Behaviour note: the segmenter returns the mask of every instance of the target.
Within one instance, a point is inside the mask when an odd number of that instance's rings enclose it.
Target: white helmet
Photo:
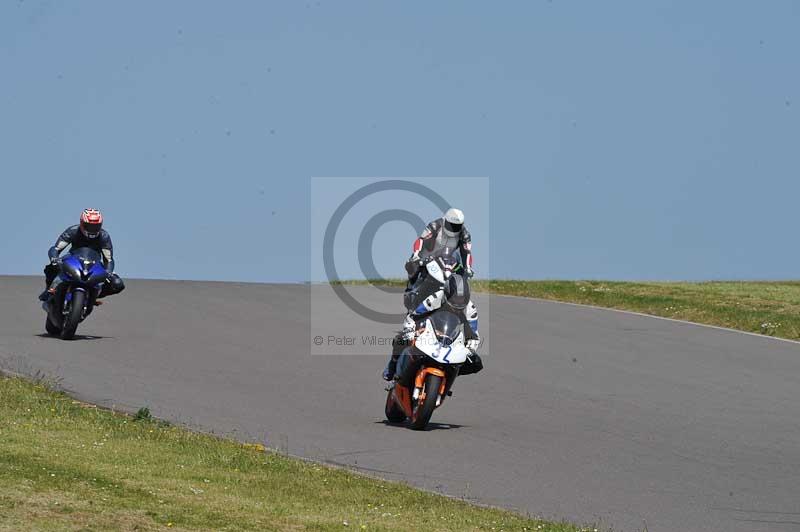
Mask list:
[[[449,208],[444,215],[444,222],[443,229],[446,234],[451,237],[458,236],[461,232],[464,222],[464,215],[461,210],[454,208]]]

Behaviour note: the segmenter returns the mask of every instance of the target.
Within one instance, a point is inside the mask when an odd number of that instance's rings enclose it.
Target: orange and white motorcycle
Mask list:
[[[465,345],[464,323],[460,317],[451,311],[442,308],[426,316],[420,324],[415,338],[398,359],[396,379],[389,388],[385,408],[386,417],[391,422],[399,423],[409,419],[411,429],[422,430],[427,426],[434,410],[440,406],[449,393],[462,365],[472,353]]]

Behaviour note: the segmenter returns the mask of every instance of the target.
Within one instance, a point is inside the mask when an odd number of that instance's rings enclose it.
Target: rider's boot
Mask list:
[[[49,299],[53,293],[49,288],[44,291],[38,296],[39,301],[45,302],[49,300]]]
[[[396,370],[397,360],[393,355],[388,362],[383,372],[382,376],[384,380],[388,381],[392,381],[394,378]]]
[[[56,292],[56,284],[55,280],[49,287],[38,296],[38,299],[43,302],[47,302]]]
[[[43,302],[48,301],[51,296],[55,291],[56,282],[59,270],[56,266],[49,264],[44,268],[46,289],[38,296],[38,299]]]

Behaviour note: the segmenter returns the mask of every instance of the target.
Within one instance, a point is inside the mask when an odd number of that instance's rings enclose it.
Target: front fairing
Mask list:
[[[105,281],[108,275],[107,271],[103,266],[99,254],[93,250],[86,248],[81,248],[62,259],[60,278],[62,281],[69,282],[76,286],[96,288],[100,287]]]
[[[81,280],[83,267],[78,258],[71,256],[66,256],[61,263],[61,268],[60,277],[62,281],[73,281],[80,282]]]
[[[426,265],[428,277],[434,280],[439,284],[444,284],[446,277],[446,272],[441,266],[437,260],[433,260]]]
[[[108,274],[107,270],[101,265],[95,262],[88,271],[88,276],[86,284],[90,286],[95,286],[102,285],[106,281]]]
[[[417,350],[438,362],[442,364],[463,364],[467,359],[469,352],[464,343],[464,336],[463,331],[459,331],[452,342],[448,346],[438,338],[432,320],[427,318],[425,328],[415,341],[414,346]]]
[[[460,263],[460,254],[457,249],[445,247],[432,255],[431,258],[432,260],[426,264],[427,274],[432,277],[441,284],[444,284],[453,271],[457,268]]]

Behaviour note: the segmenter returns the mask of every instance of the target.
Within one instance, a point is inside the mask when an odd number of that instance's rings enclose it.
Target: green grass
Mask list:
[[[0,530],[424,530],[541,530],[563,532],[582,530],[574,526],[528,519],[502,510],[482,508],[407,487],[279,455],[260,447],[192,432],[154,420],[144,408],[134,417],[97,409],[50,390],[45,385],[19,379],[0,377]]]
[[[640,282],[582,281],[561,281],[473,280],[471,289],[496,294],[532,297],[634,311],[659,316],[725,327],[800,341],[800,282]],[[389,280],[387,284],[403,286],[405,281]],[[363,284],[365,281],[356,281],[352,284]]]

